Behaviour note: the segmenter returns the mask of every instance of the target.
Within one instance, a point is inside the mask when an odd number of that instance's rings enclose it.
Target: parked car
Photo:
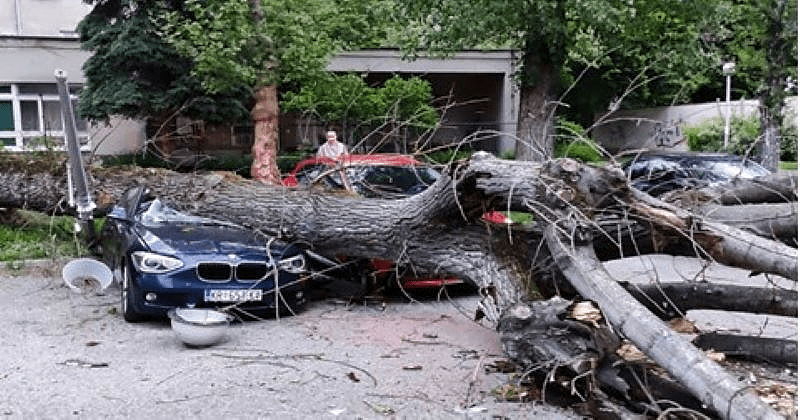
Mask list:
[[[100,247],[104,261],[112,270],[121,290],[121,311],[125,321],[134,322],[150,316],[164,317],[170,309],[182,307],[240,309],[248,312],[274,310],[277,304],[284,313],[300,309],[306,300],[304,274],[306,263],[304,252],[296,247],[227,222],[184,214],[170,207],[158,198],[150,195],[145,187],[130,188],[108,214],[100,234]],[[275,297],[276,284],[280,293]]]
[[[295,167],[283,180],[285,186],[307,186],[313,184],[332,190],[344,190],[369,198],[403,198],[422,192],[439,178],[440,174],[433,168],[418,161],[411,156],[394,154],[373,154],[363,155],[353,154],[334,159],[323,157],[313,157],[300,161]]]
[[[397,199],[408,197],[422,192],[435,182],[441,175],[436,169],[419,161],[411,156],[396,154],[371,154],[367,155],[351,154],[336,159],[313,157],[300,161],[295,167],[283,180],[284,185],[293,187],[298,186],[318,185],[328,190],[347,191],[360,196],[372,198]],[[396,267],[392,261],[378,260],[369,260],[366,264],[350,262],[354,272],[362,271],[359,275],[363,286],[367,287],[371,280],[363,278],[363,271],[367,271],[380,283],[392,284],[392,279],[400,276],[402,288],[427,288],[462,283],[460,279],[453,277],[447,277],[403,274],[414,271]],[[490,223],[507,223],[508,219],[501,212],[489,212],[482,217]]]
[[[631,180],[632,186],[653,196],[658,196],[669,191],[694,189],[723,184],[729,182],[735,178],[751,179],[769,174],[771,172],[752,160],[736,155],[721,153],[661,152],[650,152],[637,155],[622,167]]]

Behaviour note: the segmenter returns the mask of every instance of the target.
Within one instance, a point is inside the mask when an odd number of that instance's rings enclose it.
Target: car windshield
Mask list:
[[[346,176],[351,187],[360,195],[372,198],[400,198],[410,196],[422,192],[439,178],[439,173],[432,168],[425,166],[381,166],[365,165],[363,166],[350,166],[345,169]]]
[[[748,161],[706,161],[702,166],[709,174],[713,174],[714,180],[726,180],[734,178],[742,178],[749,179],[769,174],[765,168]]]
[[[141,203],[140,210],[135,217],[136,221],[147,227],[158,227],[167,224],[227,224],[224,222],[204,217],[189,215],[181,212],[167,205],[157,198],[150,201]]]
[[[632,178],[636,178],[669,172],[677,172],[682,174],[681,176],[713,181],[725,181],[734,178],[753,178],[765,175],[770,172],[756,163],[742,158],[730,157],[705,157],[699,156],[667,157],[655,156],[639,159],[631,163],[628,170]]]
[[[335,189],[345,189],[341,179],[340,171],[336,170],[330,166],[321,163],[319,164],[313,164],[303,167],[295,176],[296,180],[299,185],[308,185],[321,182],[327,187]]]
[[[632,163],[629,167],[629,171],[632,178],[645,177],[650,177],[656,174],[681,170],[681,164],[678,162],[661,158],[651,158],[653,159],[639,160]]]

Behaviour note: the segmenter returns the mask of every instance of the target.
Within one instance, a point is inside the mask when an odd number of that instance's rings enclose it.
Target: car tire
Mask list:
[[[283,298],[286,299],[286,303],[281,299],[279,303],[279,316],[292,316],[298,314],[304,310],[308,302],[308,298],[309,294],[307,289],[304,287],[300,289],[292,289],[292,291],[283,295]],[[294,294],[300,291],[303,291],[303,298],[298,300]]]
[[[123,317],[126,322],[139,322],[143,320],[144,316],[136,311],[133,304],[134,298],[132,290],[132,279],[130,273],[130,269],[126,263],[123,263],[122,268],[122,280],[120,290],[120,306]]]

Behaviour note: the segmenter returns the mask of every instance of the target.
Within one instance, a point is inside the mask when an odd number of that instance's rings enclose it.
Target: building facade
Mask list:
[[[77,0],[0,0],[0,77],[0,141],[4,150],[18,151],[63,145],[64,133],[54,75],[57,68],[66,71],[73,103],[86,80],[80,68],[91,53],[82,50],[75,29],[78,23],[93,7]],[[495,152],[513,149],[519,97],[511,79],[517,62],[514,51],[463,52],[448,59],[423,59],[404,61],[397,50],[375,50],[341,54],[330,61],[329,70],[336,72],[357,72],[365,75],[371,83],[381,81],[395,74],[419,76],[432,84],[435,97],[448,102],[441,117],[443,124],[428,140],[434,143],[456,142],[477,131],[496,133],[485,136],[471,146]],[[146,122],[112,118],[109,124],[92,126],[83,121],[78,122],[78,136],[85,148],[99,154],[128,153],[141,150],[150,135]],[[248,141],[252,142],[252,136],[243,135],[242,127],[214,127],[186,120],[187,127],[178,127],[177,131],[184,132],[200,128],[205,144],[219,150],[232,150],[242,154],[249,151]],[[301,118],[282,116],[280,142],[283,149],[317,145],[325,127]]]
[[[86,81],[81,67],[91,53],[81,50],[78,36],[75,30],[78,22],[93,8],[81,1],[71,0],[0,0],[0,98],[0,142],[4,150],[17,151],[64,146],[64,135],[54,71],[58,69],[65,71],[73,104],[77,102],[78,94]],[[91,126],[85,121],[77,121],[78,136],[84,150],[102,154],[126,153],[138,150],[144,142],[144,122],[120,119],[112,119],[109,124]]]
[[[436,108],[440,110],[440,127],[426,140],[431,145],[457,144],[464,139],[476,138],[468,147],[497,153],[514,152],[519,104],[519,93],[513,78],[518,66],[518,54],[515,50],[463,51],[446,58],[418,58],[412,61],[404,60],[400,51],[389,49],[341,53],[332,59],[328,66],[330,72],[356,72],[364,75],[370,83],[382,82],[393,75],[417,76],[431,83]],[[470,136],[479,132],[480,136]]]
[[[64,134],[55,76],[56,68],[67,72],[70,93],[74,104],[83,82],[81,67],[88,54],[80,50],[74,30],[77,23],[90,9],[80,2],[64,0],[46,1],[1,0],[0,5],[0,115],[0,144],[7,150],[16,150],[63,145]],[[89,134],[85,121],[78,121],[79,140],[88,146]]]

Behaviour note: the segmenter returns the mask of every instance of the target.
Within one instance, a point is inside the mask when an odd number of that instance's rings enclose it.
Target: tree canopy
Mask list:
[[[335,52],[342,49],[379,46],[383,38],[381,22],[387,21],[381,3],[358,0],[322,0],[260,1],[256,11],[248,0],[181,1],[122,0],[115,2],[88,1],[96,6],[78,25],[83,49],[95,52],[84,65],[88,84],[81,96],[79,114],[92,120],[103,120],[114,114],[135,118],[171,114],[179,110],[183,114],[212,122],[248,119],[255,82],[277,83],[289,91],[324,76],[326,60]],[[253,13],[261,15],[259,23],[254,22]]]
[[[336,123],[347,133],[367,134],[373,130],[389,129],[399,126],[409,127],[419,132],[432,129],[440,119],[431,104],[434,98],[430,84],[418,77],[404,79],[396,75],[388,79],[379,87],[369,87],[362,76],[354,74],[345,75],[329,75],[314,82],[304,85],[298,92],[287,92],[284,97],[283,107],[284,111],[294,111],[324,122]]]
[[[736,91],[742,96],[754,98],[765,84],[767,54],[771,52],[786,58],[780,72],[784,77],[796,73],[796,50],[797,40],[796,21],[785,18],[797,15],[796,2],[707,0],[694,1],[598,0],[589,1],[557,0],[532,2],[515,0],[503,2],[476,0],[419,1],[401,0],[400,12],[410,23],[409,30],[397,35],[398,42],[409,54],[432,53],[445,54],[464,48],[488,48],[500,46],[519,48],[522,54],[519,82],[522,89],[521,138],[541,136],[544,130],[526,134],[525,112],[536,116],[534,105],[526,106],[527,97],[566,105],[559,108],[558,112],[587,126],[593,122],[596,113],[611,109],[644,107],[713,100],[724,95],[721,64],[728,59],[741,62],[741,75],[737,74]],[[769,48],[766,41],[777,36],[785,48]],[[770,16],[783,15],[782,24],[769,26]],[[553,111],[547,110],[539,115],[552,121]]]
[[[116,2],[96,2],[94,9],[78,24],[82,48],[93,52],[83,67],[87,82],[85,88],[81,93],[78,111],[81,116],[94,121],[106,120],[113,115],[121,115],[132,118],[159,117],[170,115],[179,110],[186,115],[200,117],[208,121],[241,120],[247,118],[247,110],[240,99],[250,94],[246,86],[238,86],[222,94],[208,94],[202,88],[201,83],[190,75],[192,61],[178,53],[161,35],[162,31],[156,23],[159,15],[170,9],[180,9],[182,2],[167,2],[144,0],[128,0]]]
[[[240,85],[275,84],[292,88],[317,79],[324,73],[327,61],[333,53],[343,49],[377,45],[384,37],[380,2],[370,6],[364,0],[300,0],[278,1],[217,0],[207,1],[191,0],[186,2],[183,10],[172,10],[165,14],[162,27],[169,41],[182,55],[193,58],[192,75],[202,82],[203,87],[210,92],[223,92]]]
[[[796,68],[797,35],[795,2],[757,0],[738,2],[727,0],[680,1],[608,0],[493,1],[489,0],[378,0],[292,0],[288,1],[222,0],[177,2],[144,0],[95,1],[95,7],[79,26],[83,47],[95,53],[84,65],[88,81],[80,103],[80,115],[97,121],[115,113],[136,118],[178,111],[210,121],[245,119],[256,83],[277,83],[281,93],[293,92],[306,99],[291,95],[293,108],[306,101],[304,112],[316,113],[325,99],[310,104],[308,94],[332,83],[324,71],[326,60],[337,51],[385,46],[401,47],[411,57],[421,54],[448,54],[464,48],[519,48],[523,54],[517,78],[522,90],[519,138],[526,139],[549,137],[555,112],[588,127],[596,113],[610,109],[655,106],[715,99],[723,95],[722,61],[736,60],[738,70],[734,78],[734,96],[752,97],[768,91],[767,75],[783,84],[770,97],[775,96]],[[335,82],[348,86],[348,79]]]

